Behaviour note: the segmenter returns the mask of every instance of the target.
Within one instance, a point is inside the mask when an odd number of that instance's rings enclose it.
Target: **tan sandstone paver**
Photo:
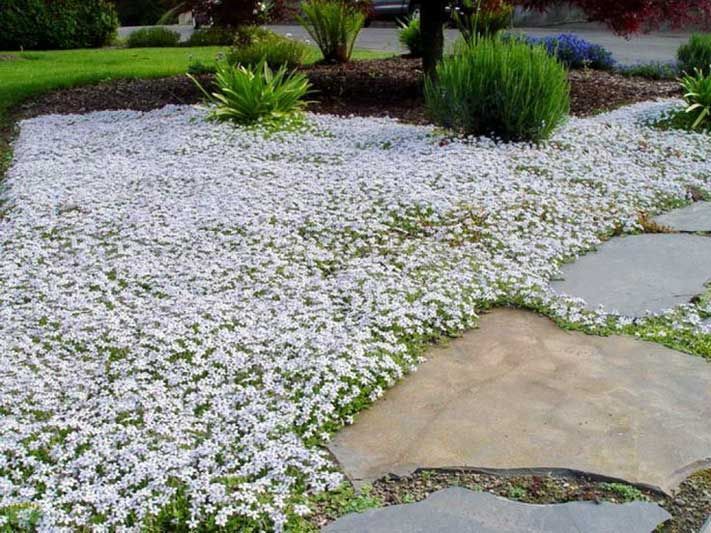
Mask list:
[[[433,348],[421,368],[398,384],[369,409],[359,414],[354,424],[337,434],[329,447],[352,480],[374,480],[388,473],[405,474],[419,467],[564,468],[585,471],[670,490],[692,472],[711,463],[711,363],[658,345],[622,336],[602,338],[561,330],[552,321],[529,312],[504,309],[483,316],[479,328],[443,347]]]

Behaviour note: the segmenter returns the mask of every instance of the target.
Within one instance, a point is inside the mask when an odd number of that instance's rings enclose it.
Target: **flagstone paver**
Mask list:
[[[591,533],[608,533],[614,531],[623,531],[627,533],[648,533],[671,517],[667,512],[656,504],[641,502],[622,504],[579,502],[551,505],[533,505],[512,501],[483,492],[475,492],[464,488],[452,487],[431,494],[426,500],[413,504],[399,505],[357,513],[348,514],[325,528],[323,533],[422,533],[426,532],[451,533],[565,533],[576,531]]]
[[[706,291],[705,284],[711,281],[711,237],[681,234],[645,234],[615,238],[603,244],[598,251],[584,255],[576,261],[563,267],[563,281],[556,281],[552,285],[557,292],[585,299],[588,308],[594,309],[601,305],[609,312],[616,311],[627,316],[642,316],[647,311],[657,312],[688,302],[695,296]]]
[[[677,231],[688,232],[711,232],[711,202],[696,202],[686,207],[672,211],[666,214],[656,217],[654,221]]]
[[[419,467],[564,468],[590,472],[653,486],[669,491],[688,475],[711,462],[711,365],[703,359],[628,337],[597,337],[561,330],[552,321],[529,312],[501,309],[482,317],[480,328],[445,346],[432,349],[425,364],[386,393],[371,408],[359,414],[355,422],[337,434],[329,447],[347,474],[354,482],[377,479],[388,473],[406,474]]]

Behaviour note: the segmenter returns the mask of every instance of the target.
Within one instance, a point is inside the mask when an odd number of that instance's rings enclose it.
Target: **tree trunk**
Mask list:
[[[422,0],[420,8],[421,26],[421,34],[423,46],[423,68],[426,76],[434,75],[436,64],[442,59],[444,44],[444,37],[443,30],[445,7],[445,0]]]

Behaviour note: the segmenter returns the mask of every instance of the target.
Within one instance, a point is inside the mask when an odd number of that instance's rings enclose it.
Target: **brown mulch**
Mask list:
[[[310,106],[311,111],[344,115],[377,116],[392,116],[408,122],[427,123],[421,91],[422,72],[420,60],[403,56],[394,58],[353,62],[345,65],[316,65],[302,69],[310,79],[315,92],[310,98],[317,101]],[[44,95],[22,106],[18,113],[22,118],[51,113],[83,113],[100,110],[119,109],[150,110],[169,104],[193,104],[200,100],[201,94],[185,75],[159,79],[116,80],[95,85],[61,90]],[[597,71],[574,71],[570,73],[572,115],[587,116],[637,102],[680,95],[677,82],[647,80],[640,78],[628,78],[615,74]],[[210,76],[201,76],[201,82],[209,84]]]
[[[660,533],[698,533],[707,517],[711,515],[711,470],[703,470],[687,478],[672,495],[665,495],[654,490],[606,481],[589,475],[570,472],[543,474],[507,472],[491,472],[468,469],[450,469],[446,470],[423,470],[404,477],[392,476],[381,479],[373,483],[370,494],[381,505],[386,506],[417,502],[423,500],[431,493],[452,486],[468,488],[477,491],[485,491],[510,499],[532,504],[549,504],[582,501],[622,503],[639,499],[659,504],[671,514],[672,518],[656,531]],[[314,526],[321,527],[336,519],[340,513],[336,510],[320,504],[310,519]]]

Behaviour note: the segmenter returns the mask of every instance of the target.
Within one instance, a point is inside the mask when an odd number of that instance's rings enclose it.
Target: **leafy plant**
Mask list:
[[[163,27],[157,26],[158,27],[142,28],[131,33],[128,37],[125,45],[130,48],[168,47],[174,47],[178,46],[180,39],[180,34],[176,32]]]
[[[511,26],[514,9],[511,4],[500,0],[463,0],[459,10],[454,11],[452,16],[465,41],[470,42],[474,41],[481,37],[491,37]]]
[[[1,0],[0,5],[0,50],[44,50],[99,47],[109,43],[114,35],[119,23],[115,8],[112,3],[104,0],[65,0],[61,1],[43,0]]]
[[[556,58],[570,69],[587,68],[602,70],[610,70],[614,68],[615,62],[610,52],[602,46],[589,42],[573,34],[561,34],[557,36],[550,36],[542,38],[526,37],[522,39],[533,45],[542,45],[550,55]]]
[[[185,43],[185,46],[191,47],[206,46],[222,46],[231,45],[234,40],[234,31],[230,29],[217,26],[200,29],[194,32]]]
[[[637,488],[633,486],[615,482],[610,483],[603,483],[601,487],[619,497],[625,502],[629,502],[641,500],[645,500],[646,499],[643,493]]]
[[[689,129],[711,129],[711,72],[706,75],[699,69],[696,69],[695,75],[691,75],[687,74],[680,80],[685,92],[684,96],[687,106],[684,112],[690,116],[692,121]]]
[[[412,57],[421,57],[423,49],[420,21],[419,17],[412,17],[406,21],[400,23],[400,28],[398,34],[399,41],[403,46],[407,48]]]
[[[678,76],[679,71],[676,62],[652,62],[634,65],[619,67],[618,72],[627,77],[640,77],[653,80],[675,80]]]
[[[425,96],[428,112],[439,125],[470,135],[491,135],[506,140],[540,141],[548,137],[564,119],[570,108],[569,85],[565,69],[559,62],[549,56],[543,47],[495,39],[481,39],[477,42],[460,45],[452,56],[444,59],[437,67],[436,76],[425,80]]]
[[[252,67],[240,66],[234,67],[223,61],[218,63],[216,69],[216,91],[209,94],[192,75],[188,75],[203,93],[211,105],[210,118],[220,121],[230,121],[244,125],[250,125],[258,122],[277,127],[296,117],[305,107],[304,97],[308,94],[310,86],[305,74],[289,73],[285,66],[280,67],[276,72],[272,71],[264,60]]]
[[[234,65],[252,66],[264,60],[272,69],[286,64],[290,70],[303,64],[308,53],[308,47],[303,43],[287,38],[265,29],[257,27],[253,30],[240,30],[235,37],[235,45],[227,54],[227,62]]]
[[[711,73],[711,34],[693,34],[688,43],[681,46],[676,54],[679,62],[680,70],[689,73],[699,70],[705,73]]]
[[[345,63],[350,59],[356,39],[364,24],[366,16],[362,9],[340,0],[307,0],[301,4],[302,14],[297,19],[317,44],[327,62]]]

